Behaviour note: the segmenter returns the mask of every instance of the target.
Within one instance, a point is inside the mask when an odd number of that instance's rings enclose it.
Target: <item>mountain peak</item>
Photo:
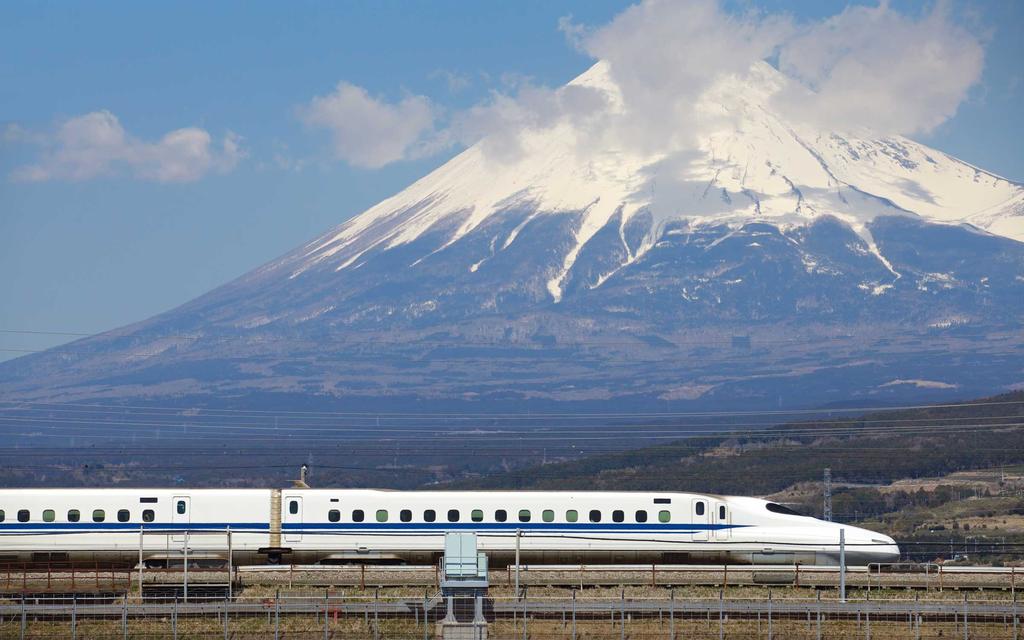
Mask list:
[[[520,224],[488,243],[490,253],[510,248],[521,228],[536,216],[572,214],[576,219],[573,242],[564,248],[562,266],[548,278],[547,287],[553,301],[561,301],[563,284],[583,246],[616,215],[623,228],[636,214],[649,213],[651,225],[639,250],[653,245],[667,224],[684,220],[692,228],[723,224],[739,227],[754,220],[787,228],[804,225],[826,215],[841,219],[863,238],[884,263],[865,225],[880,215],[907,215],[942,224],[971,224],[989,232],[1024,241],[1021,187],[903,137],[855,137],[794,122],[780,115],[778,96],[794,84],[766,62],[756,63],[747,74],[724,76],[703,93],[694,111],[698,126],[692,126],[692,143],[656,150],[633,147],[621,132],[605,133],[630,112],[608,63],[598,62],[566,86],[600,93],[605,113],[575,121],[563,119],[546,128],[519,130],[501,150],[495,140],[483,140],[422,179],[317,240],[287,265],[293,276],[326,263],[336,270],[355,268],[366,251],[412,243],[431,230],[446,229],[441,242],[424,253],[441,250],[481,227],[493,215],[520,211]],[[486,253],[468,267],[474,271],[490,256]]]

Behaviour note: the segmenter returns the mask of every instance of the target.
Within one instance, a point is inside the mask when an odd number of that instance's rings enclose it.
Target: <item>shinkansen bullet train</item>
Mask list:
[[[493,566],[513,562],[517,546],[523,563],[639,563],[838,564],[840,531],[844,530],[846,561],[851,565],[898,561],[900,552],[892,538],[868,530],[798,515],[784,506],[754,498],[681,493],[609,492],[404,491],[294,488],[286,489],[0,489],[0,562],[93,561],[159,566],[170,563],[226,561],[229,553],[235,563],[432,563],[442,554],[445,531],[476,532],[480,550],[487,553]]]

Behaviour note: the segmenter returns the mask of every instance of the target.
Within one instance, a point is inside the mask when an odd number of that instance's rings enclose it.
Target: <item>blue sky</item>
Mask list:
[[[135,321],[178,305],[306,241],[407,185],[458,151],[458,145],[408,155],[379,167],[355,166],[340,154],[328,128],[311,124],[310,104],[345,82],[387,105],[420,98],[434,110],[456,113],[524,83],[547,88],[561,85],[591,65],[592,57],[570,43],[558,20],[568,15],[576,25],[604,26],[630,3],[588,0],[579,2],[181,3],[5,3],[0,8],[0,272],[0,330],[97,332]],[[912,137],[1005,177],[1024,182],[1023,123],[1021,118],[1024,4],[1011,0],[952,4],[950,22],[964,25],[984,47],[984,69],[953,116],[929,132]],[[105,113],[104,122],[123,134],[115,163],[72,168],[46,160],[63,125],[85,115]],[[788,15],[797,23],[814,22],[842,12],[847,2],[785,2],[731,2],[727,8]],[[0,334],[0,348],[36,349],[63,341],[61,337]],[[932,4],[892,2],[893,10],[915,19],[931,10]],[[187,168],[176,162],[177,143],[205,153]],[[185,130],[180,139],[161,142],[169,132]]]

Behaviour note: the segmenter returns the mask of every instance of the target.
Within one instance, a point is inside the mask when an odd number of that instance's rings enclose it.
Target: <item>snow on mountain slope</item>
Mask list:
[[[584,245],[617,213],[623,227],[640,211],[650,211],[653,223],[639,254],[652,245],[668,221],[687,220],[691,227],[719,224],[739,225],[756,220],[789,229],[830,214],[846,222],[887,266],[866,225],[881,215],[908,215],[943,224],[968,223],[992,233],[1024,242],[1024,188],[903,137],[852,137],[788,122],[773,109],[773,98],[790,81],[763,62],[755,66],[746,77],[725,77],[706,93],[697,109],[708,121],[695,149],[644,154],[564,122],[551,129],[521,132],[521,151],[509,160],[489,153],[485,142],[472,147],[426,177],[310,244],[300,259],[289,264],[293,276],[325,261],[338,270],[355,267],[367,250],[405,245],[447,222],[448,232],[438,251],[471,233],[495,213],[520,204],[531,213],[506,235],[493,241],[499,252],[513,243],[520,228],[536,216],[583,212],[575,232],[575,244],[564,252],[561,271],[548,280],[548,289],[555,302],[561,299],[563,282]],[[604,92],[610,111],[626,109],[606,65],[600,62],[572,83]],[[638,254],[630,251],[625,263],[636,261]]]

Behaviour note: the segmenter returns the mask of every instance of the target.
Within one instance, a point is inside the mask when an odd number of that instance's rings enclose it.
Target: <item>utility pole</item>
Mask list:
[[[832,503],[832,489],[831,468],[824,468],[823,493],[823,519],[830,522],[833,520]]]

